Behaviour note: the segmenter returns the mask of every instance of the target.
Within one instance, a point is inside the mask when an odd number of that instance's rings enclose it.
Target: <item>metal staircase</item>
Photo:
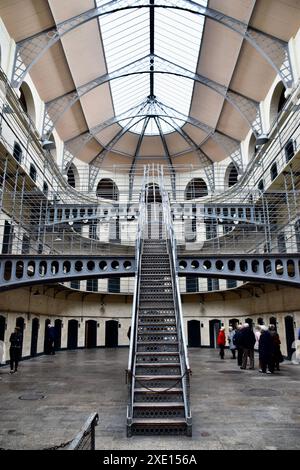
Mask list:
[[[140,205],[140,225],[138,233],[136,286],[133,310],[132,329],[128,371],[129,389],[127,416],[127,435],[177,435],[181,434],[192,435],[189,390],[189,378],[190,372],[184,335],[178,282],[175,266],[176,254],[174,250],[174,241],[168,202],[166,193],[161,204],[157,204],[157,213],[163,209],[164,227],[160,224],[160,229],[151,232],[156,234],[150,238],[143,239],[143,234],[149,234],[149,224],[154,222],[151,219],[151,212],[143,196]]]

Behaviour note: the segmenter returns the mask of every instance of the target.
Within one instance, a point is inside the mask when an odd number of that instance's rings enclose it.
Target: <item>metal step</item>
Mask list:
[[[154,325],[163,326],[167,325],[176,326],[176,321],[175,316],[161,317],[150,315],[146,315],[142,316],[139,316],[139,321],[138,325],[140,326],[145,325]]]
[[[134,397],[135,403],[159,403],[161,402],[166,403],[175,401],[184,403],[183,398],[183,391],[181,388],[173,389],[166,391],[162,388],[155,388],[151,391],[144,388],[136,388],[134,392]]]
[[[137,344],[137,351],[140,352],[178,352],[178,342],[148,342],[146,341],[141,343]]]
[[[171,418],[171,419],[176,418],[184,418],[185,414],[184,405],[182,402],[168,403],[154,403],[150,402],[146,403],[143,402],[134,404],[133,413],[133,418],[146,418],[150,420],[154,418],[164,419]]]
[[[166,332],[171,333],[169,332],[176,333],[177,331],[177,327],[173,325],[174,326],[167,324],[158,324],[154,325],[139,325],[138,328],[138,333],[149,333],[156,332],[161,333]]]
[[[161,376],[162,373],[166,376],[173,376],[180,375],[181,370],[179,363],[137,363],[136,366],[136,376]]]
[[[128,436],[135,435],[186,435],[188,431],[186,422],[184,418],[171,418],[167,419],[155,418],[150,419],[140,418],[134,418],[132,424],[131,428],[128,432]]]

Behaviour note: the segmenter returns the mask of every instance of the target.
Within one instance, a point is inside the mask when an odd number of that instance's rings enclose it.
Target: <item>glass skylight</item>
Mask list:
[[[150,54],[150,13],[149,8],[137,8],[108,14],[99,18],[100,25],[108,72],[110,73],[147,56]],[[154,54],[187,69],[192,72],[196,71],[204,24],[204,17],[181,10],[159,8],[155,8],[154,18]],[[158,101],[177,110],[181,113],[188,115],[190,107],[194,84],[193,80],[173,75],[155,73],[153,81],[153,93]],[[115,113],[119,115],[134,106],[146,101],[150,93],[150,73],[130,75],[119,79],[110,80],[110,84]],[[154,119],[150,119],[144,134],[158,134],[159,131]],[[160,121],[163,133],[173,132],[174,128],[164,121]],[[144,122],[140,121],[129,130],[140,133],[144,126]],[[108,0],[97,0],[97,6],[106,4]],[[199,0],[194,2],[206,6],[208,0]],[[147,58],[143,70],[148,71],[150,65]]]

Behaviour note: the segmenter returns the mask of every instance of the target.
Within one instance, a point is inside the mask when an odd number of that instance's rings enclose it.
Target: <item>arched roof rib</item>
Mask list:
[[[65,143],[63,169],[77,157],[97,168],[110,152],[132,158],[132,170],[140,153],[136,151],[140,139],[154,132],[159,138],[153,139],[157,144],[157,157],[164,148],[166,161],[173,163],[173,157],[187,152],[187,160],[201,154],[203,168],[209,168],[208,160],[218,161],[228,156],[241,168],[240,143],[251,129],[256,137],[263,133],[259,103],[266,95],[275,77],[275,72],[279,75],[285,88],[291,87],[293,81],[288,52],[288,41],[300,27],[300,7],[295,0],[283,5],[280,0],[266,0],[267,9],[258,1],[235,0],[234,4],[218,0],[183,0],[113,0],[79,0],[66,6],[55,0],[40,0],[44,17],[35,7],[35,0],[17,1],[0,6],[0,13],[17,45],[13,83],[17,88],[29,71],[38,92],[45,103],[44,137],[49,137],[54,127]],[[147,101],[148,94],[156,104],[141,111],[138,106]],[[24,4],[31,15],[23,23],[21,12]],[[224,155],[213,145],[212,140],[224,149]]]
[[[106,3],[79,15],[64,21],[53,28],[49,30],[41,32],[32,37],[27,38],[17,43],[17,47],[14,68],[12,83],[13,87],[19,87],[26,75],[42,56],[49,49],[65,35],[84,24],[96,18],[112,13],[123,10],[141,8],[165,8],[176,9],[202,15],[210,19],[219,23],[240,35],[263,56],[280,76],[287,87],[291,85],[293,80],[292,71],[288,55],[287,43],[261,31],[252,28],[243,22],[222,13],[189,0],[169,1],[171,0],[158,0],[154,6],[149,2],[142,0],[135,0],[129,3],[128,0],[118,0]]]
[[[225,86],[198,74],[183,68],[161,57],[154,55],[148,55],[111,73],[105,74],[83,85],[76,90],[54,99],[50,102],[46,103],[43,131],[45,136],[51,134],[53,129],[64,114],[68,110],[83,96],[103,84],[116,79],[133,75],[148,74],[163,74],[183,77],[192,80],[205,86],[211,89],[220,95],[237,110],[256,136],[262,133],[262,123],[260,114],[259,103],[229,89]],[[150,72],[149,67],[150,61],[155,59],[155,70]]]

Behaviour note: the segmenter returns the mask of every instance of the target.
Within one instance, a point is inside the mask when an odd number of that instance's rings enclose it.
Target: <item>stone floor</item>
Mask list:
[[[190,359],[193,372],[192,387],[193,437],[138,437],[126,438],[126,409],[127,391],[125,383],[125,369],[127,365],[128,348],[114,349],[81,350],[60,352],[53,356],[43,356],[22,362],[18,374],[10,375],[8,367],[0,367],[0,447],[15,449],[38,449],[58,444],[75,436],[91,412],[98,411],[100,419],[96,432],[96,448],[109,450],[124,449],[167,450],[176,449],[300,449],[300,410],[299,406],[300,386],[300,366],[286,362],[282,364],[282,370],[273,376],[259,374],[258,370],[242,372],[229,357],[229,351],[224,361],[219,360],[217,351],[208,349],[190,349]],[[35,397],[39,400],[18,399]]]

